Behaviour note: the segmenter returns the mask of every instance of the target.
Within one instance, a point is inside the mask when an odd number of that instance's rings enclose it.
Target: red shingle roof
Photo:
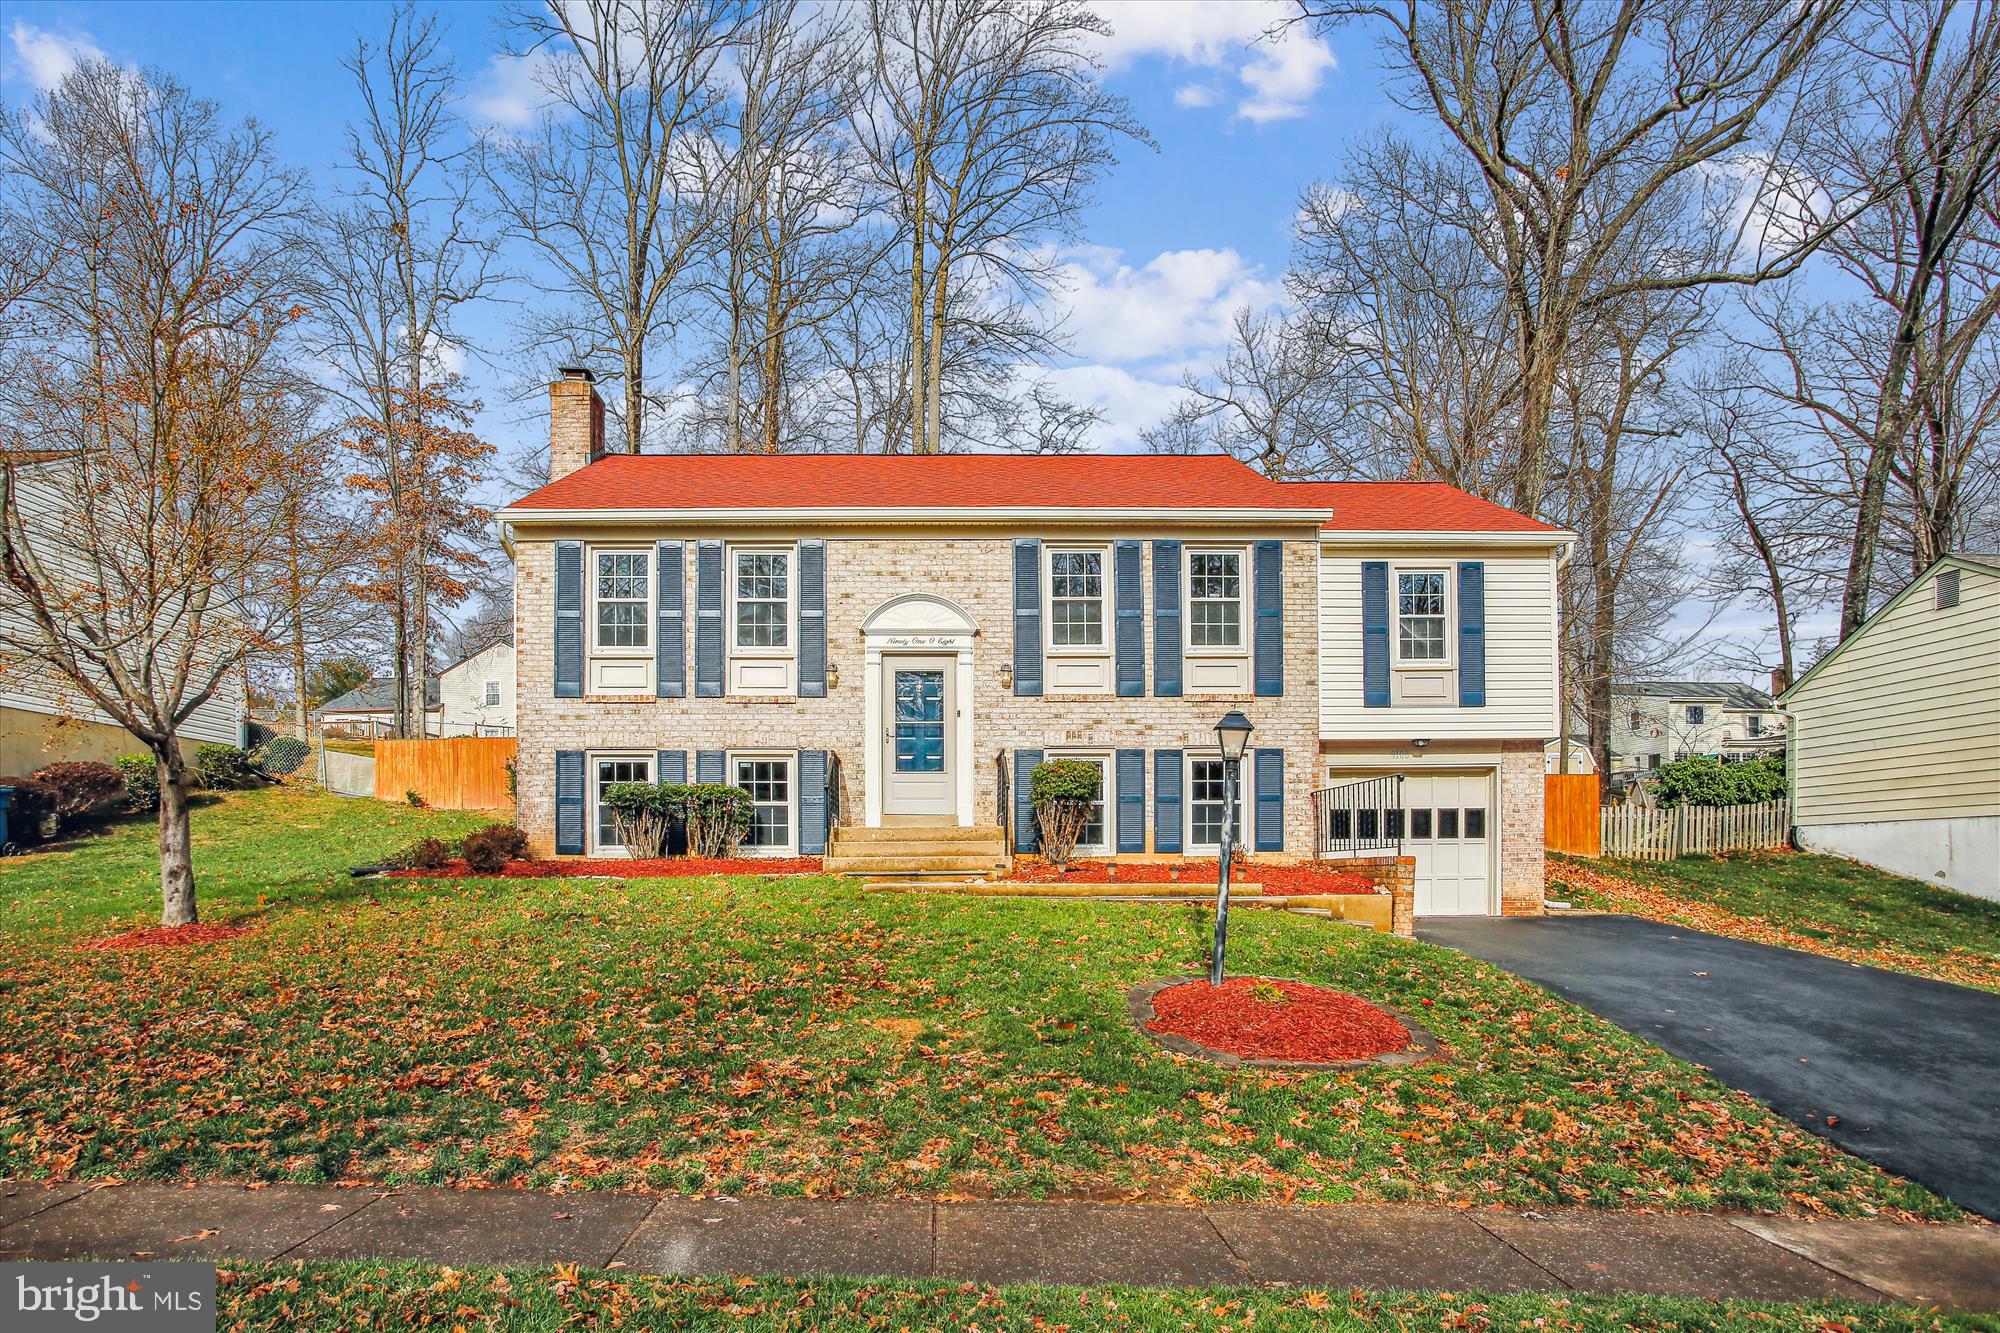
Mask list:
[[[1103,454],[1031,456],[997,454],[909,455],[618,455],[610,455],[513,501],[509,511],[908,509],[912,510],[1039,509],[1332,510],[1323,532],[1557,532],[1557,529],[1439,482],[1273,482],[1230,457]]]
[[[1277,484],[1227,456],[1096,455],[1030,456],[992,454],[909,455],[629,455],[609,455],[512,503],[515,510],[657,509],[1054,508],[1316,509],[1322,502],[1294,487]]]
[[[1563,530],[1440,482],[1390,481],[1386,482],[1310,482],[1286,483],[1287,489],[1299,491],[1333,513],[1331,518],[1321,529],[1325,532],[1421,531],[1426,532],[1539,532],[1557,535]]]

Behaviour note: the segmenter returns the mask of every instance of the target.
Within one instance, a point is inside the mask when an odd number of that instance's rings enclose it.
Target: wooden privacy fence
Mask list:
[[[1789,800],[1730,806],[1683,806],[1661,809],[1646,809],[1633,806],[1606,808],[1602,813],[1601,849],[1603,855],[1648,860],[1669,860],[1685,854],[1785,846],[1789,838],[1790,824]]]
[[[1545,847],[1551,851],[1594,857],[1600,854],[1600,802],[1598,778],[1595,773],[1553,773],[1545,775]]]
[[[376,743],[375,796],[382,800],[403,802],[412,790],[427,804],[442,809],[512,809],[514,800],[510,790],[509,769],[518,745],[514,738],[468,737],[463,738],[383,740]]]

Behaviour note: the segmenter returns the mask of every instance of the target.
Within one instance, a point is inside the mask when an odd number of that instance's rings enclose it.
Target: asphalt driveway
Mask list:
[[[1432,917],[1417,920],[1418,938],[1460,950],[1536,982],[1632,1033],[1711,1070],[1720,1080],[1768,1102],[1781,1114],[1845,1149],[1914,1180],[1984,1217],[2000,1219],[2000,995],[1627,916],[1595,915],[1531,919]]]

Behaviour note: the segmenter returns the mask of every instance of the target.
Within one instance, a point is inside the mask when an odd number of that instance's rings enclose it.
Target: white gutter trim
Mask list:
[[[1322,545],[1438,544],[1505,544],[1535,546],[1569,546],[1577,542],[1577,534],[1566,530],[1531,532],[1518,531],[1464,530],[1444,531],[1432,530],[1384,529],[1384,530],[1320,532]]]
[[[924,525],[983,523],[1110,523],[1114,522],[1267,524],[1280,523],[1312,524],[1317,529],[1331,517],[1325,509],[1260,509],[1173,507],[1085,508],[1070,506],[917,508],[813,506],[778,508],[646,508],[580,509],[502,508],[495,517],[509,523],[719,524],[768,523],[798,524],[901,523]]]

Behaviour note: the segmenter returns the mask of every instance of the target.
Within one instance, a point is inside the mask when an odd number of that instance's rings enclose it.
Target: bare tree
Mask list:
[[[73,70],[55,91],[23,109],[0,111],[0,190],[9,222],[52,238],[58,259],[23,295],[45,345],[4,380],[7,410],[0,464],[0,572],[12,596],[0,615],[0,656],[37,662],[147,747],[158,769],[162,924],[192,924],[198,917],[181,729],[195,711],[241,675],[246,657],[272,640],[274,605],[261,610],[238,599],[273,525],[275,482],[288,463],[273,398],[280,345],[300,314],[291,232],[302,182],[275,163],[267,134],[251,122],[233,126],[165,75],[134,75],[95,60]]]
[[[1055,257],[1047,242],[1073,236],[1093,183],[1113,161],[1118,139],[1152,143],[1123,101],[1102,88],[1089,48],[1107,26],[1078,0],[868,0],[869,81],[854,99],[855,134],[901,228],[909,333],[907,447],[917,453],[940,452],[950,431],[948,398],[957,393],[988,394],[997,378],[990,368],[1038,360],[1058,344],[1040,300],[1055,280]],[[977,417],[993,406],[989,399],[969,409]]]
[[[438,582],[421,541],[412,539],[438,501],[443,479],[424,470],[437,457],[418,448],[429,426],[408,416],[409,406],[431,401],[468,349],[455,321],[463,308],[491,292],[493,244],[478,228],[469,154],[454,110],[460,87],[436,18],[405,5],[392,11],[387,35],[378,47],[363,37],[343,62],[360,96],[363,114],[348,127],[335,206],[322,210],[307,231],[316,260],[313,352],[339,369],[338,389],[364,434],[404,446],[364,452],[357,461],[385,520],[372,529],[375,540],[395,544],[384,556],[393,595],[383,604],[391,629],[394,735],[421,735],[436,613],[430,594]]]
[[[676,300],[686,294],[720,208],[727,200],[717,135],[725,113],[724,62],[740,42],[744,11],[727,0],[580,0],[568,4],[515,6],[506,18],[511,55],[536,62],[537,83],[548,103],[534,128],[520,135],[491,134],[486,140],[485,173],[504,226],[541,261],[537,284],[555,303],[531,310],[525,328],[532,346],[580,363],[611,360],[620,389],[611,411],[622,424],[627,452],[639,453],[650,409],[665,400],[648,389],[648,359],[672,331]]]
[[[1233,316],[1232,340],[1219,363],[1208,374],[1185,373],[1180,401],[1165,421],[1143,434],[1154,452],[1191,452],[1204,447],[1227,453],[1275,480],[1323,479],[1360,473],[1355,459],[1343,452],[1342,404],[1337,391],[1333,359],[1315,331],[1282,312],[1259,313],[1245,307]]]
[[[1827,63],[1819,59],[1850,8],[1849,0],[1746,0],[1729,4],[1631,0],[1577,6],[1562,0],[1300,0],[1304,21],[1320,26],[1359,16],[1380,25],[1398,102],[1442,131],[1439,170],[1458,179],[1453,191],[1484,200],[1473,235],[1496,271],[1512,325],[1520,397],[1510,502],[1527,513],[1539,510],[1547,475],[1558,386],[1577,340],[1633,295],[1757,281],[1791,271],[1847,214],[1771,216],[1795,110]],[[1650,250],[1650,263],[1628,262],[1639,244]],[[1739,245],[1750,227],[1762,228],[1747,251]]]
[[[1824,338],[1829,319],[1838,323],[1872,386],[1863,401],[1851,401],[1853,384],[1797,379],[1789,397],[1834,430],[1866,441],[1840,615],[1843,638],[1865,621],[1877,580],[1875,568],[1899,461],[1919,498],[1915,553],[1923,564],[1949,544],[1969,443],[1954,413],[1961,400],[1958,381],[1982,352],[2000,305],[2000,7],[1982,0],[1871,0],[1864,16],[1863,52],[1834,108],[1811,119],[1802,163],[1815,192],[1872,197],[1871,206],[1829,241],[1826,255],[1862,292],[1862,308],[1810,313],[1782,335],[1794,348]]]

